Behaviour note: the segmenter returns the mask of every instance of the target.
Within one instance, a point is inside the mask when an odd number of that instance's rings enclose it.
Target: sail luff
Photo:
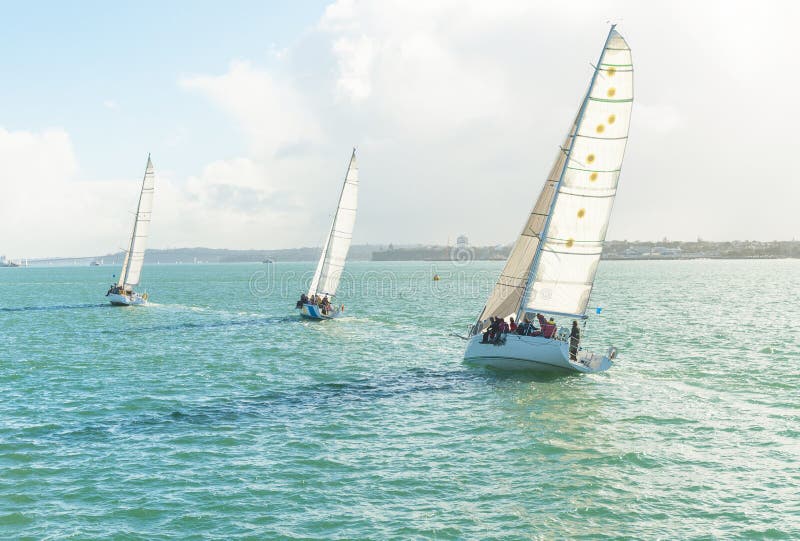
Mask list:
[[[576,122],[570,135],[570,140],[565,159],[543,229],[540,235],[536,251],[522,298],[516,316],[518,322],[530,301],[531,287],[537,275],[545,242],[548,237],[554,210],[558,201],[565,174],[570,163],[574,146],[580,132],[589,100],[594,87],[610,41],[615,31],[616,25],[612,24],[609,31],[586,93],[581,105]]]
[[[340,280],[347,253],[351,242],[357,204],[357,195],[358,173],[355,154],[357,149],[353,148],[334,217],[329,234],[309,289],[309,296],[317,294],[334,296]]]

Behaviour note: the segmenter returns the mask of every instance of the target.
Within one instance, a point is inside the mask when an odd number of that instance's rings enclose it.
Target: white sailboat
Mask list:
[[[111,287],[106,295],[112,305],[126,306],[131,305],[143,305],[147,303],[148,295],[135,292],[133,288],[139,284],[144,258],[151,217],[154,191],[154,169],[149,154],[148,158],[132,233],[117,284]]]
[[[524,335],[508,332],[492,343],[484,343],[484,332],[489,326],[491,317],[533,322],[536,314],[562,321],[582,321],[585,330],[587,306],[593,285],[612,208],[627,140],[633,97],[633,69],[630,48],[612,25],[591,80],[588,90],[536,203],[481,314],[471,329],[464,357],[466,362],[504,369],[528,369],[557,368],[582,372],[597,372],[609,369],[617,351],[612,347],[604,356],[586,351],[573,339],[571,350],[568,327],[550,338],[528,332]]]
[[[335,296],[341,277],[351,242],[357,211],[358,183],[358,170],[354,147],[345,177],[336,212],[328,237],[323,249],[307,294],[298,301],[297,306],[302,316],[313,319],[330,319],[340,315],[344,307],[335,307],[329,300]]]

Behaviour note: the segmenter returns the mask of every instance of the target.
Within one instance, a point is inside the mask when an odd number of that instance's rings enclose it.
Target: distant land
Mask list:
[[[609,260],[665,260],[688,259],[755,259],[800,258],[800,241],[739,241],[717,242],[700,240],[688,242],[663,240],[659,241],[606,241],[602,258]],[[378,245],[372,244],[352,245],[348,257],[349,261],[452,261],[489,260],[504,261],[511,250],[512,245],[482,246],[471,246],[465,243],[454,246],[432,245]],[[313,247],[273,250],[236,250],[198,247],[194,248],[152,249],[147,250],[145,261],[151,264],[167,264],[273,262],[312,262],[318,260],[321,248]],[[94,263],[106,265],[121,265],[124,253],[119,252],[104,255],[10,260],[0,255],[0,266],[19,266],[66,265],[88,265]]]

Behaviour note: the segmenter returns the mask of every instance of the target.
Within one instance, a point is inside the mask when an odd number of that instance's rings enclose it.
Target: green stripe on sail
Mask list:
[[[615,103],[621,103],[632,102],[633,100],[632,98],[628,99],[605,99],[601,98],[589,97],[589,100],[594,101],[602,102]]]
[[[599,172],[608,173],[620,172],[620,169],[612,170],[597,170],[585,169],[567,166],[566,168],[572,170],[582,171],[589,172],[594,172],[601,173]]]

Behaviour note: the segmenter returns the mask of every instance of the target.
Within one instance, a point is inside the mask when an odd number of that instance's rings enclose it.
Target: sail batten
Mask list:
[[[316,295],[335,295],[340,281],[351,242],[357,211],[358,181],[358,170],[354,148],[348,167],[334,218],[310,286],[308,296]]]

